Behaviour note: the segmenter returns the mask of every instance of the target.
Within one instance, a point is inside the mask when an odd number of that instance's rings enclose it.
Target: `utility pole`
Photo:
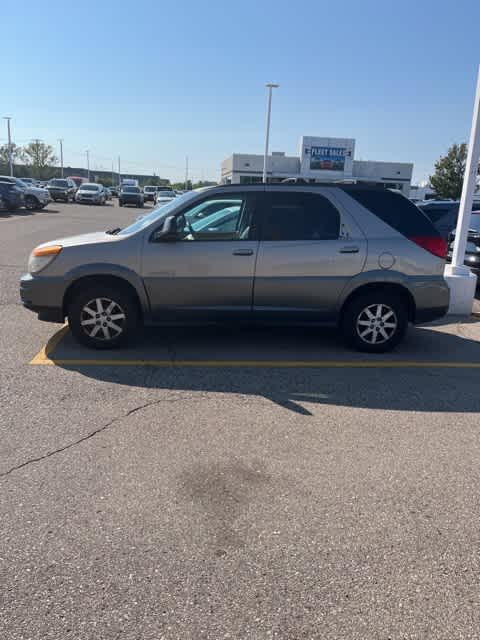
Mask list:
[[[272,91],[273,88],[278,88],[279,84],[269,83],[265,85],[269,89],[268,96],[268,100],[267,115],[266,124],[265,147],[264,157],[263,172],[263,178],[262,182],[265,183],[267,182],[267,166],[269,145],[270,125],[271,113]]]
[[[90,181],[90,171],[89,154],[89,150],[86,150],[87,169],[87,179],[89,183]]]
[[[187,192],[188,188],[188,156],[186,156],[186,160],[185,175],[185,189]]]
[[[10,123],[11,117],[4,117],[5,120],[7,120],[8,140],[8,154],[9,158],[10,176],[14,177],[13,176],[14,174],[13,167],[12,147],[11,138],[11,132]]]
[[[61,178],[65,177],[64,176],[64,172],[63,153],[63,139],[59,139],[60,147],[60,151],[61,169]]]
[[[477,282],[477,278],[464,263],[466,246],[468,238],[471,214],[480,154],[480,68],[479,66],[471,130],[463,184],[454,242],[452,259],[451,264],[446,265],[444,275],[450,289],[450,302],[449,313],[459,315],[470,315],[472,311],[473,301]]]
[[[120,156],[118,156],[118,185],[120,188],[121,184],[121,165]]]
[[[113,188],[114,184],[114,163],[112,159],[111,168],[111,185]]]

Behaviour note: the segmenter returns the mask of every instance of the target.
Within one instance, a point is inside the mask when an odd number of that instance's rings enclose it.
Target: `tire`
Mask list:
[[[41,209],[40,204],[36,197],[35,197],[31,195],[27,195],[25,198],[25,208],[28,210],[32,211],[36,209]]]
[[[123,204],[120,200],[119,202],[119,206],[122,207],[123,205]]]
[[[354,297],[347,305],[343,312],[341,319],[341,331],[347,344],[359,351],[371,353],[383,353],[394,349],[404,338],[408,325],[408,310],[406,301],[404,297],[387,290],[381,288]]]
[[[74,293],[67,310],[69,326],[76,341],[89,348],[101,350],[117,348],[128,343],[135,335],[140,324],[139,311],[135,300],[129,292],[121,287],[115,287],[100,284],[86,287]],[[113,303],[115,306],[111,312],[111,316],[102,316],[101,312],[106,313]],[[111,338],[106,338],[108,333]],[[117,328],[121,330],[117,333]]]

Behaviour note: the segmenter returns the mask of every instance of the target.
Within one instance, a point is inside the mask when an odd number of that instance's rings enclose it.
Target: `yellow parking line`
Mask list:
[[[68,326],[66,323],[63,327],[52,336],[44,347],[37,354],[29,363],[35,365],[55,364],[54,360],[50,360],[49,355],[51,354],[68,331]]]
[[[450,361],[383,360],[178,360],[112,359],[64,359],[52,357],[53,352],[68,331],[68,325],[64,325],[60,330],[55,333],[35,357],[30,361],[30,365],[57,366],[148,366],[163,368],[174,367],[251,368],[386,368],[390,369],[405,368],[453,368],[480,369],[480,362]]]

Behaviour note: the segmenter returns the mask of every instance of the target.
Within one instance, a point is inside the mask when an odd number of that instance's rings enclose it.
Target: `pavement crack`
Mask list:
[[[38,457],[31,458],[20,464],[14,466],[4,472],[0,473],[0,478],[6,477],[14,472],[36,463],[39,463],[61,453],[79,445],[103,432],[111,427],[117,422],[121,421],[127,418],[131,415],[148,407],[163,403],[174,402],[185,399],[185,397],[168,399],[164,398],[152,401],[135,407],[122,414],[115,417],[88,434],[68,444],[48,452]]]

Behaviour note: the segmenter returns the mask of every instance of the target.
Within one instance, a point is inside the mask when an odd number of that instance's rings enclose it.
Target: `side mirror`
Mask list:
[[[153,237],[153,241],[158,242],[173,242],[178,241],[179,237],[176,226],[176,221],[174,216],[168,216],[165,221],[162,229],[154,233]]]

